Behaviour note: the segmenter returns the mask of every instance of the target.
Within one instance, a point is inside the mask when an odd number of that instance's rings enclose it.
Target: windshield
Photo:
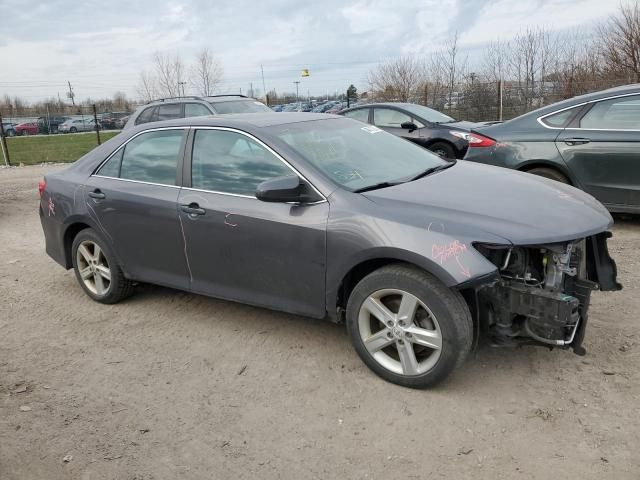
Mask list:
[[[271,112],[271,109],[259,101],[249,99],[249,100],[228,101],[212,103],[215,110],[218,114],[250,113]]]
[[[453,118],[428,107],[420,105],[414,104],[405,104],[403,108],[421,118],[429,122],[434,123],[445,123],[456,122]]]
[[[311,121],[272,126],[268,130],[287,144],[313,165],[338,184],[352,191],[387,182],[391,183],[408,180],[426,170],[449,163],[433,153],[410,142],[383,131],[375,126],[366,125],[354,120],[341,118]]]

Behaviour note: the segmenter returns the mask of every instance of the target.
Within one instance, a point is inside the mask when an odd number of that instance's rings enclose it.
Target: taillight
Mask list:
[[[468,133],[468,139],[469,147],[490,147],[495,145],[496,141],[491,138],[475,133]]]
[[[38,188],[39,196],[42,197],[46,188],[46,181],[45,179],[41,179],[38,184]]]

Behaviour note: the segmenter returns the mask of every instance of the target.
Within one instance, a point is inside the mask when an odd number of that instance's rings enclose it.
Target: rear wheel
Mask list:
[[[72,249],[72,257],[74,270],[78,281],[87,295],[97,302],[108,304],[116,303],[130,295],[133,289],[133,283],[125,277],[120,267],[106,245],[93,229],[85,229],[78,233],[73,242]]]
[[[468,355],[472,342],[472,322],[468,307],[459,293],[448,288],[427,272],[411,266],[397,264],[384,267],[370,274],[358,283],[350,296],[347,307],[347,327],[351,341],[360,357],[370,369],[386,380],[406,387],[423,388],[435,385],[446,378]]]
[[[456,159],[456,152],[453,146],[447,143],[443,142],[436,142],[430,145],[429,145],[428,149],[439,156],[443,158],[450,159]]]
[[[526,171],[529,173],[543,177],[547,178],[566,184],[571,184],[567,177],[557,170],[552,168],[543,167],[539,167]]]
[[[71,132],[69,133],[75,133],[77,132],[77,128],[75,127],[71,127],[69,131]]]

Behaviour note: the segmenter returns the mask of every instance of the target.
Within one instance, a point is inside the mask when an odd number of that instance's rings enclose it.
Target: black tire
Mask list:
[[[22,136],[28,136],[30,135],[29,131],[25,129],[25,130],[22,131]]]
[[[76,278],[87,295],[95,301],[106,304],[114,304],[130,296],[133,292],[134,285],[133,282],[125,277],[123,272],[109,248],[97,233],[90,227],[79,232],[73,240],[71,252],[72,254],[72,261]],[[90,290],[81,277],[78,264],[78,256],[77,252],[80,245],[86,241],[93,242],[99,246],[111,272],[109,286],[104,294],[100,295]]]
[[[546,178],[550,179],[566,184],[570,184],[569,179],[563,174],[557,170],[552,168],[541,167],[537,167],[526,171],[528,173],[540,176]]]
[[[69,133],[75,133],[77,132],[77,128],[75,127],[71,127],[69,131],[71,132]]]
[[[453,146],[445,142],[436,142],[428,146],[428,149],[439,156],[443,158],[450,159],[456,159],[456,152]]]
[[[347,328],[350,339],[359,356],[370,369],[387,381],[410,388],[425,388],[433,386],[444,380],[455,368],[463,363],[471,349],[473,340],[473,323],[467,304],[460,293],[447,287],[432,275],[416,267],[404,264],[393,264],[381,268],[368,275],[358,283],[350,295],[347,306],[346,317]],[[406,375],[389,370],[379,363],[367,349],[360,333],[359,318],[360,310],[364,302],[370,295],[384,289],[398,289],[413,295],[429,309],[437,319],[441,334],[442,347],[436,363],[426,372],[416,375]]]
[[[15,130],[11,129],[9,129],[5,132],[8,137],[12,137],[16,135],[16,134]]]

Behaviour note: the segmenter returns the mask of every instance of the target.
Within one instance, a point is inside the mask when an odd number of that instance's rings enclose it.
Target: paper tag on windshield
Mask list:
[[[367,126],[360,128],[364,131],[372,134],[381,132],[382,130],[374,126]]]

